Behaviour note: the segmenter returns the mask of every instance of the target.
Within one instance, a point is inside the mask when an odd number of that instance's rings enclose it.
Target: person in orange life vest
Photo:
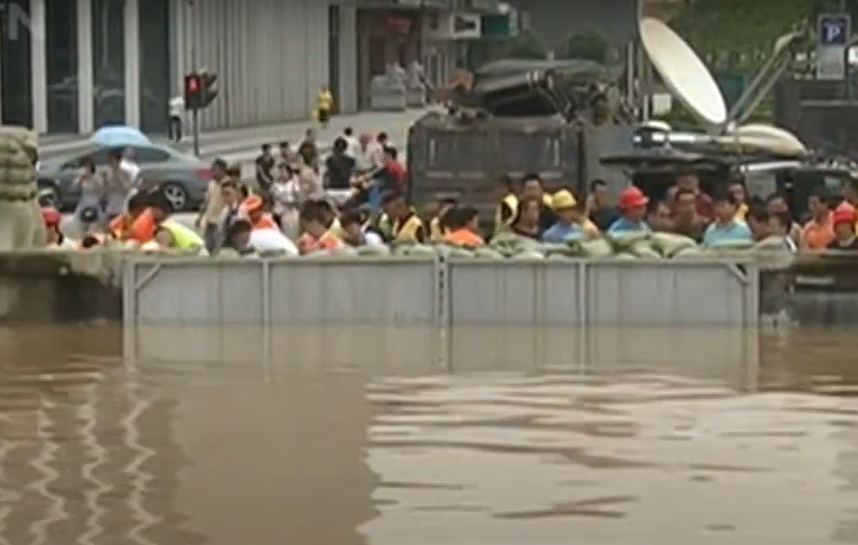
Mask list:
[[[304,232],[298,241],[298,248],[300,253],[304,255],[322,250],[327,251],[335,250],[343,247],[343,243],[335,236],[330,233],[326,224],[326,219],[323,211],[316,202],[308,201],[303,206],[299,216],[302,229]]]
[[[444,242],[454,245],[470,248],[476,248],[484,245],[485,241],[478,233],[478,227],[479,217],[478,212],[474,207],[468,206],[453,209],[447,213],[445,220],[449,227],[449,231],[444,235]]]
[[[110,221],[107,227],[108,232],[115,240],[127,240],[132,225],[135,219],[147,209],[148,205],[148,195],[143,193],[137,193],[130,198],[127,207],[127,212],[116,217]]]
[[[259,195],[251,195],[242,201],[241,210],[250,221],[254,229],[279,229],[271,215],[266,212],[264,200]]]
[[[858,218],[855,208],[846,201],[836,207],[832,215],[832,220],[834,232],[836,237],[826,248],[830,250],[853,251],[858,250],[858,239],[856,235],[855,225]]]
[[[147,208],[134,219],[127,238],[142,245],[155,240],[158,228],[158,226],[172,214],[172,206],[164,195],[160,193],[154,193],[147,196],[145,200]]]

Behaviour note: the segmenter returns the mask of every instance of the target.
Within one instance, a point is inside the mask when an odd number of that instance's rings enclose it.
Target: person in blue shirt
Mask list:
[[[557,222],[543,233],[542,240],[549,243],[562,243],[574,240],[599,238],[599,232],[595,225],[588,219],[583,206],[579,204],[574,196],[569,190],[563,189],[555,193],[552,197],[552,207],[557,217]]]
[[[722,242],[753,242],[753,236],[751,230],[744,221],[737,219],[736,214],[739,205],[734,196],[725,192],[714,199],[714,209],[715,221],[708,226],[703,236],[703,245],[709,247],[714,246]]]
[[[649,200],[640,189],[634,186],[629,186],[620,192],[617,208],[621,211],[621,217],[612,223],[608,230],[608,234],[635,232],[649,232],[651,229],[644,219],[646,215]]]

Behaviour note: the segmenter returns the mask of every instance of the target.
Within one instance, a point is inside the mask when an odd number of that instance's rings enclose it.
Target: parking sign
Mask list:
[[[846,76],[846,51],[851,41],[851,19],[850,15],[842,13],[823,14],[818,17],[817,26],[816,71],[817,80],[843,80]]]
[[[838,13],[840,14],[822,14],[818,17],[817,36],[819,45],[824,46],[846,46],[850,40],[851,30],[851,17],[847,14]]]

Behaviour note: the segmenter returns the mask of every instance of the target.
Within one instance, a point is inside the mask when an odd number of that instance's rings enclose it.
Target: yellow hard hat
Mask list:
[[[567,190],[559,190],[552,197],[552,209],[559,210],[572,208],[577,205],[577,200],[571,192]]]

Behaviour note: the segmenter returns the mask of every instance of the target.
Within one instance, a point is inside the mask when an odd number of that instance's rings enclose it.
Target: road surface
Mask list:
[[[322,129],[308,121],[304,121],[284,124],[260,126],[201,134],[200,157],[207,162],[221,157],[230,162],[246,163],[252,161],[258,153],[261,146],[266,143],[275,145],[284,140],[294,144],[302,140],[307,129],[314,126],[318,127],[318,137],[321,148],[329,148],[334,139],[341,134],[346,127],[352,127],[357,135],[362,132],[388,132],[393,141],[405,142],[405,136],[410,125],[428,110],[418,110],[399,112],[362,112],[358,114],[335,116],[327,128]],[[40,147],[40,156],[47,159],[81,150],[87,145],[87,137],[71,138],[47,138]],[[190,152],[190,144],[186,142],[178,146]],[[152,137],[157,141],[163,137]]]

